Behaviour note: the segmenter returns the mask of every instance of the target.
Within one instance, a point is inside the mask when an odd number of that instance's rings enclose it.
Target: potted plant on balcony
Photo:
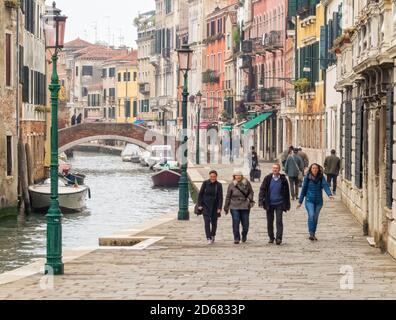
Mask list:
[[[294,83],[295,89],[296,92],[305,93],[308,89],[310,85],[310,83],[308,79],[306,78],[299,78],[301,79],[297,79]]]
[[[248,114],[247,111],[247,109],[244,103],[242,101],[236,109],[235,112],[236,112],[238,121],[240,121],[246,119]]]
[[[15,9],[19,7],[20,5],[20,0],[5,0],[4,2],[5,6],[9,8],[13,8]]]

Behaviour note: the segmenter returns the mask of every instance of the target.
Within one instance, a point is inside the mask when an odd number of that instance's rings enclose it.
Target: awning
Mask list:
[[[251,120],[245,123],[242,127],[243,133],[245,133],[249,130],[254,128],[260,124],[264,121],[265,121],[274,113],[270,112],[266,112],[268,113],[263,113]]]
[[[222,130],[225,131],[232,131],[233,127],[234,126],[228,125],[226,125],[222,127]]]
[[[143,120],[137,120],[132,123],[135,125],[141,125],[145,123],[145,121]]]

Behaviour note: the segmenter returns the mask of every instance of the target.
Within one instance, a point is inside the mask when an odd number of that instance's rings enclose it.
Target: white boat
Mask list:
[[[147,161],[150,168],[151,168],[159,162],[163,160],[172,161],[174,161],[174,159],[171,146],[167,145],[160,145],[156,146],[152,146],[151,150],[151,154]]]
[[[180,173],[180,168],[177,161],[160,160],[157,164],[153,166],[153,170],[156,172],[161,171],[165,169],[168,169]]]
[[[127,144],[125,148],[121,153],[122,161],[127,162],[139,163],[140,161],[141,151],[139,147],[135,145],[131,144]]]
[[[148,163],[148,158],[150,157],[151,153],[147,151],[144,151],[140,157],[140,163],[142,166],[146,166],[150,165]]]
[[[76,185],[72,186],[68,186],[66,182],[59,178],[58,183],[59,204],[63,213],[78,212],[85,208],[85,203],[87,196],[91,196],[90,195],[89,187]],[[50,202],[51,190],[50,179],[47,179],[43,184],[39,184],[35,185],[29,187],[29,191],[31,199],[31,203],[33,210],[47,213],[45,212],[48,210]]]

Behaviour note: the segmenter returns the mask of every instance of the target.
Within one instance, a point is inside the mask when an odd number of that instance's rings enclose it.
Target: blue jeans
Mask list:
[[[323,203],[319,203],[319,204],[307,201],[305,201],[305,206],[308,213],[308,227],[310,235],[315,235],[317,227],[320,211],[323,206]]]
[[[250,210],[240,210],[230,209],[233,221],[233,228],[234,240],[236,241],[240,241],[241,239],[240,230],[240,226],[242,223],[242,237],[246,239],[249,229],[249,220]]]

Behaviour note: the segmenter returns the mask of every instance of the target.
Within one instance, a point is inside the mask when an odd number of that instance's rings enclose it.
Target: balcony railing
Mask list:
[[[219,117],[219,108],[217,107],[204,107],[206,108],[202,108],[201,115],[201,121],[218,121]]]
[[[202,77],[202,81],[204,84],[208,84],[219,83],[220,79],[220,77],[217,71],[213,70],[208,70],[204,72],[203,71]]]
[[[272,31],[269,33],[267,33],[263,35],[262,44],[264,48],[265,49],[269,51],[276,49],[279,49],[283,47],[283,44],[282,31]]]
[[[272,87],[268,88],[261,88],[259,92],[261,97],[261,101],[267,104],[279,104],[281,103],[281,99],[284,97],[284,93],[281,87]]]
[[[149,94],[150,92],[150,84],[148,83],[140,83],[139,86],[139,92],[144,95]]]

